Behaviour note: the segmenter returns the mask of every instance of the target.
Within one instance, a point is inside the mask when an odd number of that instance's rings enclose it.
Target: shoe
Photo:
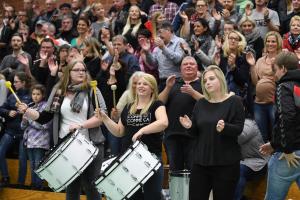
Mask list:
[[[0,183],[0,187],[2,188],[3,187],[7,187],[9,184],[9,177],[2,177],[2,179]]]

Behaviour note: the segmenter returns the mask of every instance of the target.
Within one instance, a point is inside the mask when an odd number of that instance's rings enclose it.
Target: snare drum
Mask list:
[[[89,141],[77,130],[75,133],[71,134],[58,146],[47,156],[44,159],[39,166],[37,170],[35,170],[36,174],[42,179],[46,180],[50,188],[57,192],[58,192],[66,188],[73,181],[85,170],[98,154],[98,148],[93,145],[91,141]]]
[[[189,186],[190,172],[187,170],[182,170],[178,171],[170,172],[169,182],[169,186],[170,196],[172,200],[189,200]]]
[[[96,180],[95,184],[98,191],[106,196],[107,200],[116,200],[127,199],[133,195],[160,167],[161,163],[159,159],[154,155],[150,153],[146,145],[139,141],[136,141],[125,153],[118,157],[111,163],[104,170]]]

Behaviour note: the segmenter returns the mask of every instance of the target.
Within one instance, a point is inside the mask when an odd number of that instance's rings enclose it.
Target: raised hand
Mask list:
[[[108,67],[109,67],[109,63],[107,61],[103,60],[102,62],[101,60],[101,70],[106,71],[107,71]]]
[[[226,9],[223,9],[222,11],[222,15],[224,19],[228,19],[230,16],[230,11]]]
[[[41,50],[39,54],[41,59],[45,61],[48,57],[48,53],[46,52]]]
[[[29,60],[27,56],[19,54],[17,57],[18,61],[22,64],[26,66],[29,66]]]
[[[184,11],[180,12],[179,13],[180,18],[181,16],[182,21],[186,22],[187,20],[188,22],[188,17]]]
[[[154,42],[156,46],[157,46],[161,49],[165,46],[164,42],[161,38],[157,37],[158,38],[155,38]]]
[[[255,58],[252,52],[247,52],[246,55],[246,59],[247,63],[251,66],[254,66],[256,62]]]
[[[233,66],[235,65],[236,57],[237,56],[233,53],[230,53],[228,57],[228,65],[232,67]]]
[[[252,8],[250,3],[248,3],[245,8],[245,12],[246,16],[250,16],[252,12]]]
[[[180,115],[179,120],[181,124],[184,128],[188,129],[192,127],[192,122],[188,116],[186,115],[183,116],[185,117],[181,117]]]
[[[181,92],[184,93],[189,94],[187,95],[193,96],[196,91],[194,89],[190,84],[184,84],[180,89]]]
[[[59,67],[58,66],[57,60],[56,62],[53,57],[50,57],[48,60],[48,66],[51,73],[51,75],[56,75],[57,72]]]
[[[217,21],[220,21],[222,17],[220,13],[216,11],[218,10],[214,9],[213,8],[211,15],[212,13],[213,18]]]
[[[220,49],[222,48],[222,41],[221,36],[217,35],[216,35],[215,39],[215,43],[217,48]]]
[[[151,47],[150,41],[151,40],[147,39],[142,38],[142,39],[137,40],[139,41],[139,45],[141,46],[142,50],[148,52],[149,51]]]
[[[174,86],[173,85],[175,84],[176,79],[176,75],[172,75],[168,77],[166,81],[166,87],[170,88]]]

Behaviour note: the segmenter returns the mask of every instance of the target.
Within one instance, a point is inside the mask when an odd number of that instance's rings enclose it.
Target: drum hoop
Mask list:
[[[74,173],[72,177],[70,177],[67,181],[66,180],[64,184],[62,184],[62,186],[56,189],[53,190],[60,192],[58,191],[60,191],[65,188],[65,186],[69,185],[72,181],[82,173],[89,165],[94,159],[93,155],[97,155],[99,151],[98,147],[97,149],[96,147],[94,152],[81,168],[75,173]],[[80,172],[81,172],[81,173],[77,173]],[[76,176],[77,174],[78,176]]]

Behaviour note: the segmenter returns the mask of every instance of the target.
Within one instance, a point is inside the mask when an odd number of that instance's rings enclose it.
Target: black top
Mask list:
[[[195,105],[192,116],[192,120],[193,124],[189,132],[195,136],[196,143],[194,151],[194,164],[198,164],[206,166],[219,165],[230,165],[240,161],[241,156],[240,147],[237,142],[238,136],[242,133],[245,118],[243,106],[241,100],[236,96],[232,96],[222,102],[218,103],[210,103],[204,98],[199,100]],[[219,133],[216,129],[217,122],[223,118],[225,124],[224,130]]]
[[[167,129],[166,130],[166,137],[170,136],[171,135],[175,135],[190,136],[185,130],[183,126],[180,124],[179,119],[180,116],[189,115],[187,116],[191,117],[194,106],[196,102],[196,101],[193,97],[188,94],[180,92],[180,88],[186,83],[181,78],[177,79],[169,94],[166,104],[167,113],[170,123]],[[201,92],[201,84],[199,79],[190,83],[190,84],[196,91]]]
[[[136,114],[130,114],[129,111],[130,110],[130,106],[125,106],[121,114],[121,121],[125,128],[125,135],[123,138],[121,151],[124,152],[131,144],[133,135],[137,132],[142,128],[150,124],[155,121],[156,121],[155,112],[158,107],[163,106],[163,103],[160,101],[155,101],[149,108],[148,112],[142,115],[138,114],[142,111],[141,110],[137,110]],[[150,152],[160,155],[162,150],[162,133],[160,132],[161,133],[156,133],[146,134],[141,137],[141,141],[145,144],[146,144]]]

